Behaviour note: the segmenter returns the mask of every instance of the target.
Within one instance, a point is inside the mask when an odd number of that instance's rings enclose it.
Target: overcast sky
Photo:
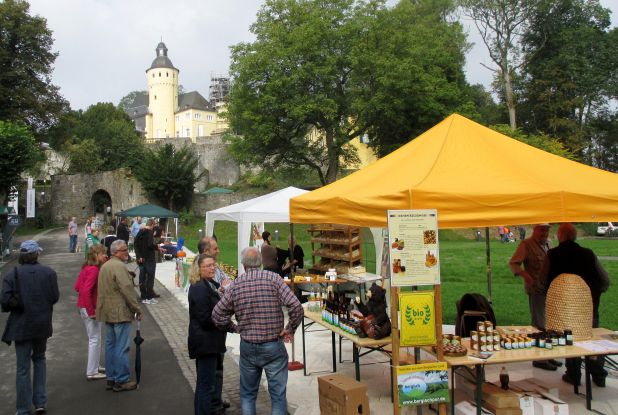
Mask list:
[[[162,39],[168,48],[168,55],[172,62],[180,71],[180,82],[187,91],[197,90],[207,98],[211,75],[226,75],[229,67],[229,46],[254,40],[248,28],[254,22],[256,13],[264,1],[258,0],[120,0],[30,0],[31,12],[45,17],[55,40],[53,50],[59,52],[52,81],[61,88],[61,94],[70,102],[73,109],[84,109],[98,102],[111,102],[115,104],[128,92],[147,89],[145,72],[155,57],[156,44]],[[466,72],[469,82],[487,85],[491,82],[491,73],[479,63],[491,64],[474,27],[469,27],[469,41],[477,43],[467,56]],[[615,27],[618,4],[615,0],[601,0],[601,4],[613,10],[612,21]]]

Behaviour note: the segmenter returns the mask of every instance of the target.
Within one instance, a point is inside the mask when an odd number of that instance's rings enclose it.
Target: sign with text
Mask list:
[[[35,189],[27,189],[26,198],[26,217],[29,218],[34,218],[35,216],[35,202],[36,204],[35,195]]]
[[[399,304],[401,316],[400,331],[400,346],[417,346],[432,345],[436,344],[435,304],[433,291],[402,292],[399,296]]]
[[[391,280],[391,286],[435,285],[440,283],[440,275],[437,220],[437,210],[390,210],[387,212],[388,218],[389,244]]]
[[[450,397],[449,394],[448,371],[446,362],[437,362],[424,364],[404,366],[397,367],[397,380],[398,388],[399,406],[422,405],[444,403],[448,402]]]

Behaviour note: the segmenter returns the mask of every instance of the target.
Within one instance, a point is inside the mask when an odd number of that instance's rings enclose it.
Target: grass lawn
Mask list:
[[[488,290],[487,285],[485,243],[461,238],[448,231],[440,231],[440,251],[443,311],[443,320],[445,324],[454,324],[456,313],[455,303],[464,293],[475,292],[487,295]],[[524,292],[521,278],[512,276],[508,267],[508,261],[517,247],[516,243],[503,244],[496,240],[491,242],[492,298],[494,310],[499,324],[530,324],[530,318],[527,297]],[[618,309],[618,286],[614,279],[618,272],[618,260],[601,259],[602,264],[609,273],[611,282],[609,291],[602,296],[601,301],[600,319],[602,327],[618,330],[618,315],[611,311]],[[214,226],[221,251],[220,261],[236,267],[237,239],[237,227],[235,222],[217,221]],[[618,256],[618,239],[600,238],[586,238],[577,241],[583,246],[593,249],[596,254],[602,257]],[[189,225],[185,225],[181,234],[185,236],[188,249],[197,250],[197,229],[204,229],[204,218],[199,218]],[[306,225],[295,225],[294,230],[297,240],[304,250],[306,261],[311,261],[311,246]],[[274,242],[282,248],[286,246],[290,228],[288,224],[266,224],[265,228],[273,234],[275,229],[279,229],[279,241]],[[375,272],[374,249],[373,244],[365,242],[363,246],[363,256],[367,261],[365,265],[368,271]],[[553,236],[552,244],[557,246],[557,242]]]

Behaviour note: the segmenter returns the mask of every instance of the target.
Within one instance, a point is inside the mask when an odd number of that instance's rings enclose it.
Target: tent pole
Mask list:
[[[489,227],[485,227],[486,250],[486,267],[487,281],[488,299],[491,304],[492,301],[492,276],[491,267],[490,250],[490,246]]]
[[[293,253],[294,249],[293,247],[294,233],[294,228],[293,223],[290,223],[290,239],[288,242],[288,257],[290,261],[291,265],[290,270],[290,278],[293,279],[294,273],[296,269],[296,265],[293,263],[294,259]]]

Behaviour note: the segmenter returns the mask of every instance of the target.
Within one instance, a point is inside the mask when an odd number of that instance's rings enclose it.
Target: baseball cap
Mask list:
[[[551,224],[547,223],[538,223],[540,224],[536,224],[535,227],[551,227]]]
[[[20,252],[23,253],[35,253],[42,252],[43,250],[35,240],[27,240],[23,242],[22,242],[20,246]]]

